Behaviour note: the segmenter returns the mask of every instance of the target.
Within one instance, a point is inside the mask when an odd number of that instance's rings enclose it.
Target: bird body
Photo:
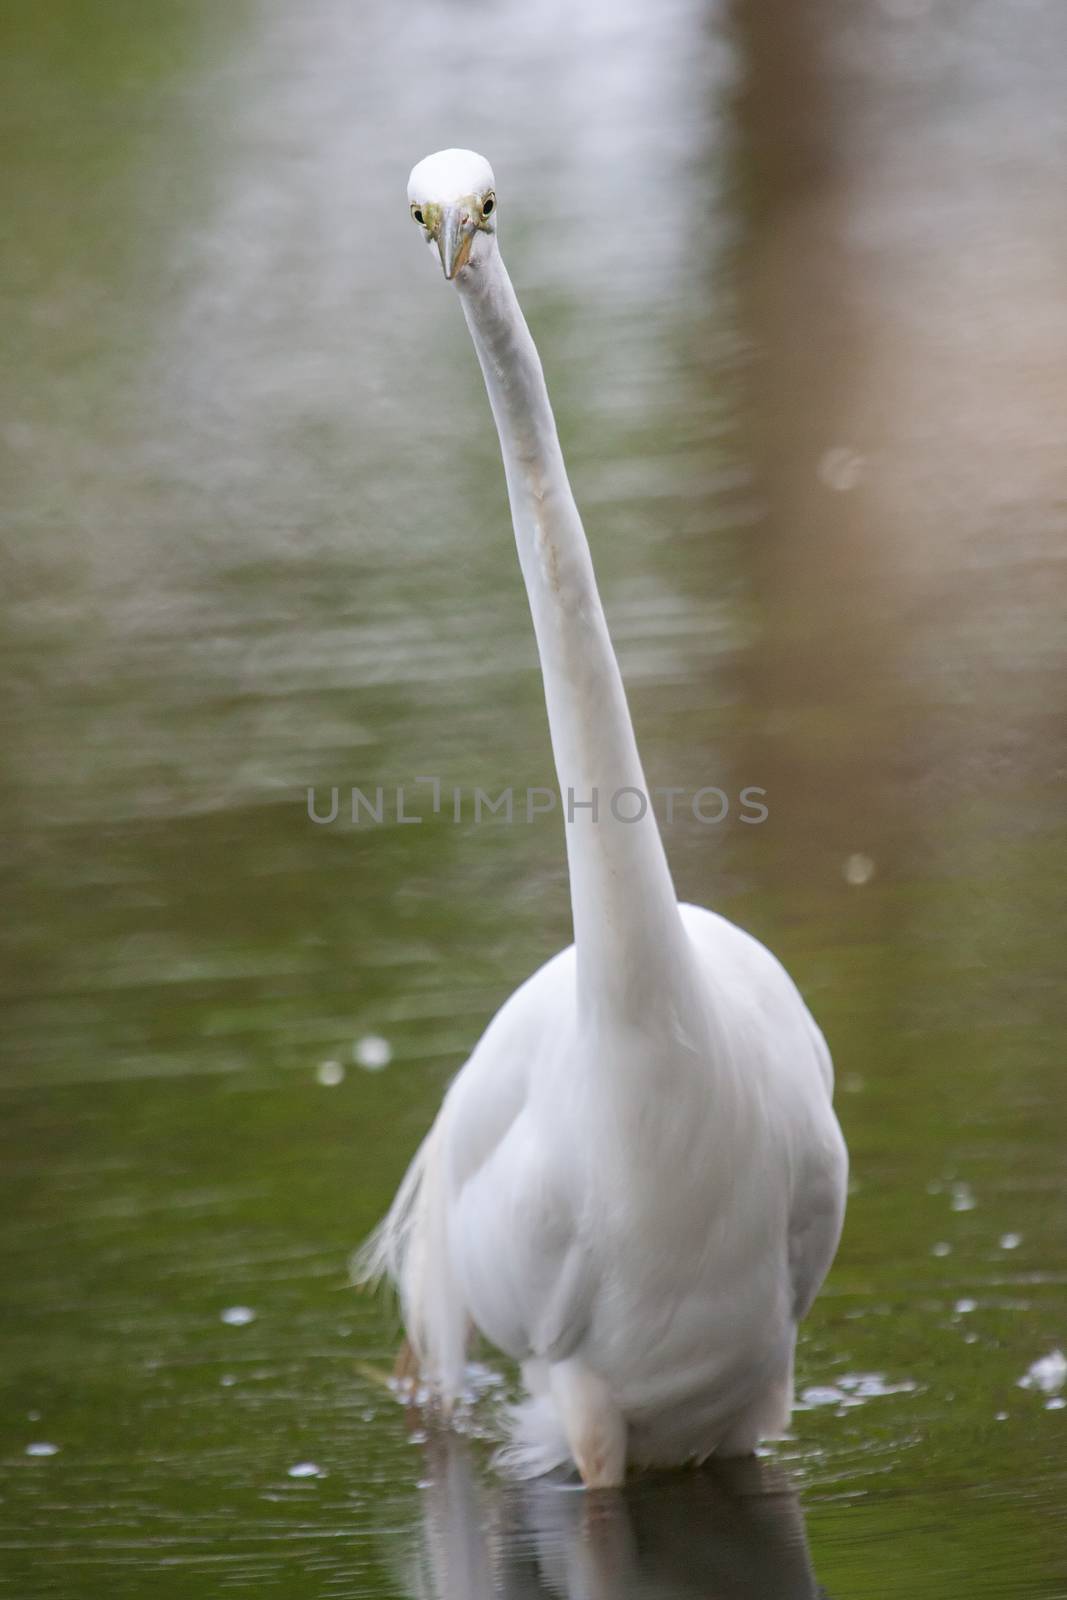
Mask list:
[[[652,1465],[747,1451],[789,1422],[795,1333],[833,1259],[843,1218],[847,1155],[832,1107],[832,1066],[824,1040],[786,971],[760,943],[717,914],[677,901],[652,808],[586,542],[567,479],[539,360],[495,242],[495,194],[489,165],[471,152],[447,151],[418,164],[408,185],[412,212],[458,288],[500,435],[518,550],[536,632],[566,830],[575,942],[535,973],[500,1009],[451,1087],[388,1215],[361,1255],[361,1276],[389,1273],[398,1286],[407,1333],[424,1379],[448,1409],[460,1391],[472,1328],[521,1364],[527,1397],[515,1410],[503,1464],[526,1476],[572,1460],[590,1487],[620,1483],[628,1463]]]

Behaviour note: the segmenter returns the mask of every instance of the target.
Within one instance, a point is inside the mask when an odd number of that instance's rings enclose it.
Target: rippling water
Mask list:
[[[5,19],[3,506],[1,861],[4,865],[0,1413],[0,1594],[99,1595],[568,1595],[1058,1596],[1066,1587],[1067,1174],[1064,1167],[1065,390],[1063,17],[1055,3],[716,5],[415,5],[398,14],[325,0],[96,7],[57,1]],[[540,345],[653,784],[722,787],[732,811],[714,828],[683,812],[665,834],[681,894],[719,907],[772,944],[801,982],[834,1050],[855,1178],[842,1254],[805,1332],[794,1434],[757,1467],[641,1483],[607,1507],[559,1488],[504,1489],[483,1474],[479,1444],[422,1443],[376,1380],[396,1337],[388,1316],[345,1286],[347,1252],[382,1210],[448,1079],[509,989],[569,936],[559,823],[426,822],[315,826],[306,798],[438,777],[448,794],[551,781],[542,696],[489,414],[458,307],[426,262],[403,201],[410,162],[450,141],[485,149],[497,171],[502,243]],[[768,821],[744,827],[736,798],[747,784],[767,789]]]

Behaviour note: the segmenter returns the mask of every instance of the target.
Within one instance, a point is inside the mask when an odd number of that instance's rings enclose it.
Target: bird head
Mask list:
[[[426,241],[439,255],[445,277],[450,280],[490,248],[496,225],[496,196],[492,169],[483,157],[469,150],[449,149],[427,156],[413,168],[408,181],[408,197],[412,219],[423,231]]]

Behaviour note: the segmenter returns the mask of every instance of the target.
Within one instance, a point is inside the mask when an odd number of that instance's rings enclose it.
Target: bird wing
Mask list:
[[[702,908],[683,905],[683,920],[711,981],[730,998],[733,1024],[740,1029],[736,1051],[750,1081],[757,1063],[764,1062],[766,1112],[775,1116],[782,1149],[789,1152],[793,1176],[788,1200],[787,1261],[796,1321],[808,1312],[834,1257],[843,1222],[848,1166],[846,1147],[832,1109],[833,1067],[827,1044],[792,980],[772,953],[744,931]]]
[[[534,1354],[562,1360],[581,1338],[592,1293],[592,1274],[566,1184],[555,1179],[534,1120],[523,1112],[489,1160],[460,1187],[453,1210],[451,1246],[473,1318],[491,1342],[518,1360]]]
[[[581,1338],[594,1284],[592,1265],[580,1232],[580,1180],[563,1156],[531,1091],[544,1055],[557,1051],[573,1017],[574,955],[572,946],[543,967],[503,1006],[449,1091],[445,1109],[449,1176],[449,1248],[472,1319],[491,1342],[518,1360],[534,1354],[561,1360]]]
[[[819,1136],[808,1143],[795,1186],[788,1233],[788,1259],[794,1302],[794,1315],[798,1323],[806,1315],[834,1258],[843,1223],[847,1185],[848,1158],[844,1141],[832,1112],[828,1108]]]

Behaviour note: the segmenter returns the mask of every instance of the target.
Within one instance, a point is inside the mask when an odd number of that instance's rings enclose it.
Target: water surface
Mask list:
[[[1046,1359],[1067,1345],[1067,1173],[1064,1166],[1064,394],[1062,18],[1056,5],[814,4],[802,24],[786,6],[416,6],[397,16],[328,0],[97,7],[55,2],[5,20],[4,296],[3,870],[0,1593],[81,1597],[256,1595],[649,1595],[1058,1596],[1067,1591],[1067,1388]],[[768,821],[703,826],[684,810],[666,834],[679,889],[765,938],[795,973],[832,1044],[855,1177],[842,1253],[801,1341],[795,1430],[759,1467],[641,1484],[605,1508],[557,1486],[504,1490],[485,1473],[482,1445],[424,1444],[374,1378],[395,1347],[390,1317],[346,1286],[347,1253],[380,1213],[454,1071],[503,997],[570,935],[558,822],[311,824],[305,794],[435,777],[468,793],[551,781],[543,702],[488,410],[458,308],[425,259],[403,201],[410,162],[450,141],[486,150],[497,170],[501,239],[542,352],[653,785],[767,789]]]

